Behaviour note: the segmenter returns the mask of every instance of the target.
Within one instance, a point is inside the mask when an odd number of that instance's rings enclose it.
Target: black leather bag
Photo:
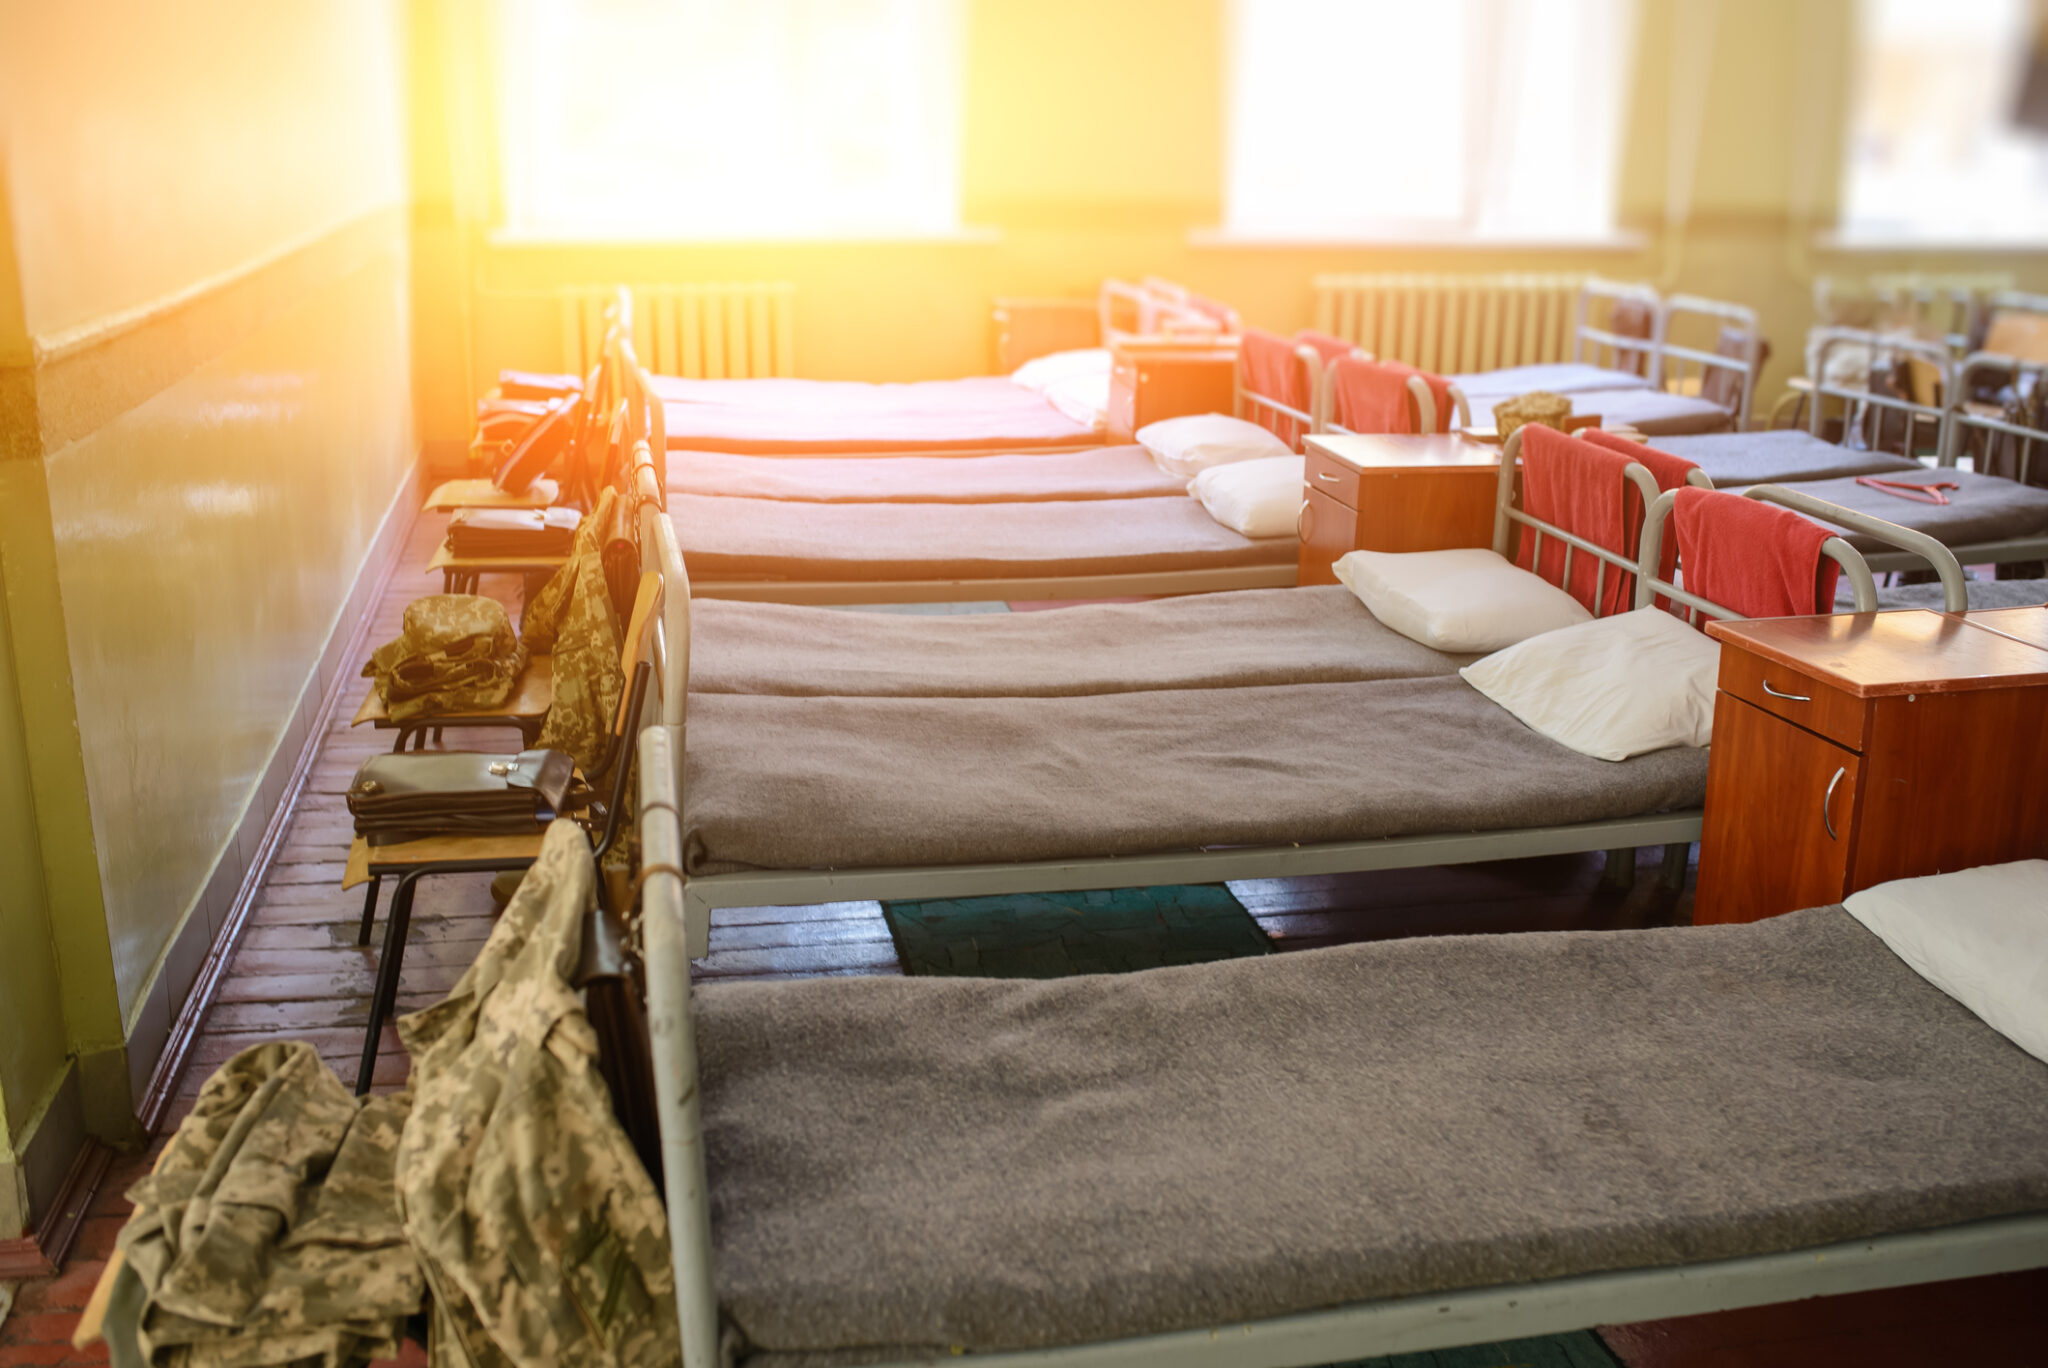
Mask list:
[[[525,509],[463,508],[455,510],[444,541],[450,553],[461,558],[516,558],[567,555],[572,548],[580,516],[574,508]]]
[[[566,752],[530,749],[514,755],[462,752],[385,754],[372,757],[359,768],[345,798],[357,832],[376,846],[433,835],[535,833],[566,808],[575,783],[574,761]]]
[[[548,399],[580,395],[584,384],[576,375],[557,373],[540,373],[506,369],[499,372],[499,394],[505,399]]]
[[[549,401],[542,415],[514,440],[499,461],[493,476],[493,485],[509,494],[523,494],[568,450],[577,429],[577,421],[582,405],[580,398],[557,398]]]

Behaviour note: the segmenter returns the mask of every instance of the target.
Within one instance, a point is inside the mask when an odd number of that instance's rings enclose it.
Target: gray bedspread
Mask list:
[[[1968,607],[1973,610],[2037,606],[2048,602],[2048,580],[1995,580],[1973,579],[1966,584]],[[1937,582],[1882,588],[1878,591],[1878,610],[1919,609],[1944,610],[1945,602],[1942,586]],[[1838,584],[1837,609],[1847,612],[1854,605],[1847,583]]]
[[[815,502],[982,503],[1182,496],[1187,492],[1188,479],[1165,474],[1140,446],[1127,445],[1070,452],[935,456],[826,456],[814,458],[671,450],[668,465],[669,490],[679,493]]]
[[[1960,487],[1946,492],[1951,503],[1939,506],[1860,485],[1848,478],[1803,482],[1791,486],[1807,494],[1925,533],[1954,548],[2025,537],[2048,537],[2048,489],[2022,485],[2007,479],[1960,470],[1916,467],[1917,472],[1885,477],[1916,482],[1953,481]],[[1866,534],[1845,531],[1844,535],[1857,550],[1873,553],[1895,549]]]
[[[1734,488],[1761,483],[1781,483],[1925,470],[1916,462],[1901,456],[1846,448],[1823,440],[1803,430],[1783,429],[1765,431],[1669,437],[1654,443],[1660,449],[1698,464],[1717,488]]]
[[[1577,392],[1649,388],[1647,379],[1630,372],[1574,362],[1532,364],[1473,373],[1452,374],[1447,378],[1466,394],[1475,409],[1490,411],[1492,403],[1535,391],[1568,394]]]
[[[883,867],[1110,856],[1217,846],[1309,843],[1566,824],[1698,807],[1703,799],[1707,752],[1679,747],[1615,763],[1586,758],[1537,734],[1454,675],[1447,677],[1036,698],[865,698],[698,694],[691,698],[684,826],[686,868],[693,876],[738,870]]]
[[[814,503],[676,494],[668,504],[682,553],[693,578],[705,582],[756,580],[862,580],[1076,576],[1295,565],[1300,543],[1293,536],[1252,540],[1222,526],[1191,497],[954,504],[886,503]]]
[[[1837,907],[1738,926],[1412,939],[1129,974],[1038,982],[925,978],[702,985],[695,1005],[719,1299],[762,1368],[858,1362],[887,1345],[914,1356],[1059,1344],[1201,1327],[1430,1291],[1722,1259],[2048,1208],[2048,1069],[1924,981]]]
[[[691,689],[707,693],[873,696],[1044,696],[1345,681],[1451,674],[1477,657],[1439,653],[1384,626],[1342,585],[1192,595],[1142,603],[1082,605],[1051,612],[933,616],[842,612],[810,607],[703,599],[692,605]]]

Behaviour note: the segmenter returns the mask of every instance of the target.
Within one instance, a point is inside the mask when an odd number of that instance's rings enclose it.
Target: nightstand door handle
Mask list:
[[[1831,821],[1831,804],[1836,790],[1846,773],[1846,767],[1838,767],[1831,780],[1824,795],[1822,812],[1824,825],[1831,840],[1840,840]]]
[[[1783,692],[1775,689],[1765,680],[1761,680],[1761,685],[1764,691],[1771,696],[1789,701],[1812,702],[1812,696]]]
[[[1323,471],[1316,471],[1317,478],[1323,482],[1338,483],[1342,481],[1340,476]]]

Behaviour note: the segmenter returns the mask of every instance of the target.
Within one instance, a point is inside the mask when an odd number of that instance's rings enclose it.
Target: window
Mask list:
[[[1614,229],[1622,105],[1633,35],[1629,0],[1239,0],[1234,13],[1226,220],[1233,235],[1284,238],[1384,236],[1560,239],[1608,236]]]
[[[504,206],[508,228],[524,234],[615,239],[756,239],[925,235],[957,229],[960,0],[507,0],[502,37],[500,99]]]
[[[1858,7],[1855,81],[1846,148],[1841,223],[1844,237],[2038,243],[2048,231],[2048,135],[2023,130],[2014,123],[2033,24],[2030,0],[1862,0]]]

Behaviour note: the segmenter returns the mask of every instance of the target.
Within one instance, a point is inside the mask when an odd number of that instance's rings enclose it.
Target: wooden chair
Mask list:
[[[430,734],[437,743],[445,727],[515,728],[520,732],[522,747],[531,747],[539,735],[553,701],[553,663],[551,655],[530,656],[505,703],[491,710],[438,713],[394,722],[383,697],[374,685],[368,690],[351,722],[352,727],[368,723],[378,730],[396,730],[393,753],[406,751],[409,740],[415,750],[423,750]]]
[[[531,867],[540,849],[545,830],[537,824],[531,833],[435,836],[372,848],[361,835],[353,839],[343,877],[344,889],[368,882],[357,944],[368,946],[382,881],[397,879],[387,920],[356,1087],[359,1096],[369,1089],[381,1027],[393,1009],[415,890],[420,879],[448,874],[518,871]],[[613,772],[610,792],[601,809],[565,814],[599,830],[595,850],[600,860],[616,838],[641,713],[652,669],[650,657],[664,589],[658,572],[643,573],[623,645],[622,664],[629,680],[608,740],[606,766]]]

